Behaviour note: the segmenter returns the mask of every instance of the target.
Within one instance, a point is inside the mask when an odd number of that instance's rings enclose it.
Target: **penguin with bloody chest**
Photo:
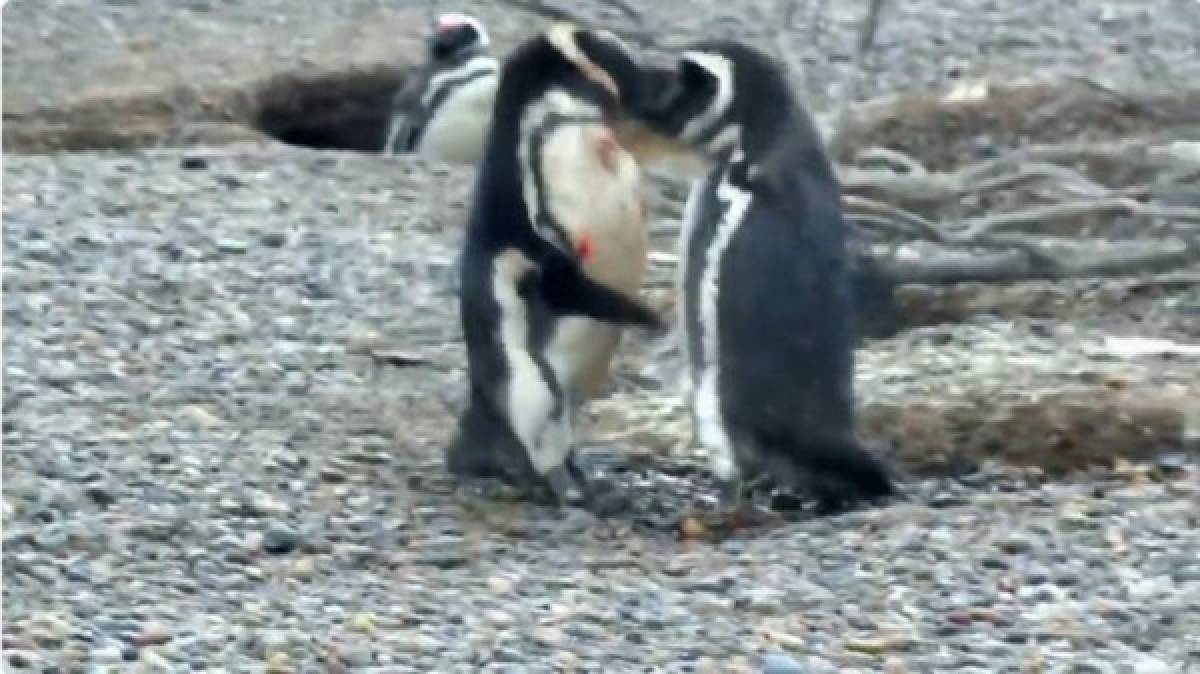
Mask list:
[[[613,36],[560,23],[517,47],[501,66],[491,126],[476,178],[460,267],[460,313],[468,359],[469,396],[455,436],[446,451],[446,468],[459,479],[498,478],[521,485],[546,487],[560,504],[599,506],[585,476],[574,461],[574,417],[576,409],[604,380],[622,326],[639,326],[661,333],[661,319],[635,298],[646,263],[647,238],[638,164],[615,137],[609,122],[621,94],[607,68],[637,69]]]
[[[688,369],[686,388],[698,442],[706,449],[725,507],[738,505],[743,480],[765,474],[775,485],[815,494],[820,512],[832,513],[895,494],[890,467],[861,446],[854,434],[854,306],[839,183],[810,117],[795,98],[780,67],[759,50],[733,41],[706,41],[683,48],[676,67],[641,71],[643,97],[629,103],[631,114],[653,130],[699,153],[711,166],[706,176],[693,182],[681,224],[679,286],[681,301],[679,328]]]

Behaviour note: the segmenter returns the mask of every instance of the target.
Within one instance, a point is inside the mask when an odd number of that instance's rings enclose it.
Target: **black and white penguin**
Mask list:
[[[636,68],[613,36],[558,23],[518,47],[506,59],[500,72],[492,123],[476,178],[461,262],[460,313],[468,357],[469,399],[446,455],[447,470],[460,478],[501,477],[525,486],[547,485],[560,504],[598,504],[574,458],[574,411],[605,379],[621,325],[637,325],[661,332],[660,317],[635,299],[645,267],[648,246],[639,167],[608,126],[621,94],[606,68]]]
[[[475,164],[481,156],[490,121],[499,68],[498,60],[489,54],[490,39],[483,25],[477,18],[461,13],[447,13],[439,16],[428,38],[428,61],[422,70],[413,74],[393,99],[391,118],[383,150],[384,154],[417,154],[431,160],[459,164]]]
[[[675,68],[642,70],[644,96],[630,103],[631,113],[654,131],[681,142],[711,162],[709,173],[694,182],[684,210],[680,243],[680,332],[689,372],[686,385],[697,440],[709,452],[711,469],[721,485],[723,506],[733,506],[740,497],[742,480],[765,474],[778,486],[813,490],[823,511],[832,512],[893,494],[896,488],[887,465],[859,445],[854,433],[854,307],[839,183],[810,117],[794,96],[779,66],[759,50],[733,41],[706,41],[684,48]]]

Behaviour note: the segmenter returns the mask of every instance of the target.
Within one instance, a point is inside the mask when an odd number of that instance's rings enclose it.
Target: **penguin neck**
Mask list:
[[[443,64],[448,68],[458,68],[480,57],[488,57],[488,49],[484,46],[477,43],[456,50],[448,53],[437,53],[436,51],[430,54],[431,61]]]

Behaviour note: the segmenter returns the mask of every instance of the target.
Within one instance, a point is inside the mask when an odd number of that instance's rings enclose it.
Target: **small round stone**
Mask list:
[[[273,555],[280,555],[287,554],[295,550],[301,544],[302,536],[297,530],[286,524],[279,522],[271,522],[262,534],[261,543],[263,550]]]

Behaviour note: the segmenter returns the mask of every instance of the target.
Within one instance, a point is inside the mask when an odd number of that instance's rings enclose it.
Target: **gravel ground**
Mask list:
[[[659,520],[695,489],[686,468],[642,478],[638,516],[606,522],[527,506],[484,504],[451,494],[437,457],[464,381],[451,291],[466,174],[398,160],[288,150],[4,157],[3,669],[53,671],[224,669],[228,671],[761,671],[786,672],[1063,672],[1159,674],[1200,670],[1200,466],[1177,457],[1049,482],[1034,472],[991,466],[959,479],[916,481],[909,503],[827,519],[794,522],[712,544],[680,542]],[[136,86],[164,91],[181,81],[201,87],[253,79],[260,73],[383,58],[391,39],[413,48],[412,4],[374,0],[337,1],[10,2],[4,28],[6,115]],[[1198,80],[1200,5],[1193,0],[1094,3],[907,0],[893,4],[863,96],[942,86],[967,77],[1065,70],[1152,84]],[[832,3],[827,23],[812,35],[794,34],[787,49],[814,107],[828,107],[845,78],[861,3]],[[676,35],[763,36],[771,5],[737,0],[716,5],[663,3],[642,10],[647,26],[670,26]],[[478,12],[503,44],[528,27],[528,17],[493,1],[431,4]],[[363,354],[392,352],[428,361],[398,368]],[[620,22],[620,14],[597,3],[576,3],[583,14]]]
[[[1200,672],[1200,470],[1178,457],[1050,483],[1031,473],[991,467],[959,479],[918,482],[911,502],[830,519],[795,522],[712,544],[678,542],[671,533],[626,518],[607,522],[520,505],[486,505],[449,493],[437,459],[462,382],[462,353],[454,335],[451,269],[466,182],[458,172],[435,172],[401,160],[293,151],[260,154],[229,149],[219,153],[6,157],[4,169],[4,451],[3,637],[5,670],[84,671],[93,665],[268,671],[759,671],[765,654],[773,671]],[[432,361],[421,367],[378,366],[362,351],[399,349]]]

